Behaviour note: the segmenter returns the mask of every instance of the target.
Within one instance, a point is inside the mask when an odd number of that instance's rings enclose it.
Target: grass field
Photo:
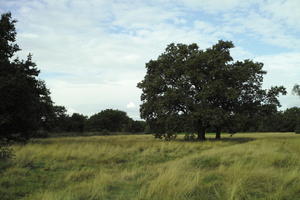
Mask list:
[[[0,188],[0,200],[12,199],[51,200],[86,200],[90,199],[151,200],[220,199],[224,200],[243,199],[284,199],[289,200],[300,199],[300,136],[293,133],[256,133],[254,134],[237,134],[230,138],[225,134],[222,141],[186,142],[180,139],[170,142],[166,142],[154,139],[152,135],[110,136],[74,137],[41,139],[35,140],[24,146],[14,146],[16,157],[9,163],[1,163]]]

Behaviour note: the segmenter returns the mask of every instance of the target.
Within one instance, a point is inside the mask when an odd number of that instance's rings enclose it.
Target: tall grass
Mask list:
[[[238,199],[300,199],[300,136],[292,133],[258,133],[256,134],[236,134],[232,139],[227,136],[221,141],[209,140],[205,142],[185,142],[180,138],[175,141],[169,142],[157,140],[150,136],[141,135],[129,136],[106,136],[55,138],[33,140],[27,145],[14,146],[16,155],[9,165],[0,169],[0,200],[14,199],[47,200],[120,199],[158,200],[210,199],[227,199],[231,200]]]

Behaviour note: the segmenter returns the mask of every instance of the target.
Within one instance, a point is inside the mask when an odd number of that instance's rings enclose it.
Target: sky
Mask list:
[[[40,78],[45,80],[47,86],[50,90],[52,99],[56,105],[63,105],[67,108],[69,113],[78,112],[89,116],[108,108],[123,110],[132,118],[139,119],[139,110],[141,90],[136,87],[137,83],[141,81],[146,74],[145,63],[158,57],[170,43],[197,43],[201,49],[205,49],[221,40],[232,40],[236,47],[230,52],[235,60],[249,59],[264,63],[264,69],[268,72],[264,79],[264,88],[277,85],[284,85],[287,89],[288,95],[280,97],[281,109],[285,109],[293,106],[300,106],[300,99],[291,93],[293,85],[300,82],[300,0],[294,0],[183,0],[39,0],[0,0],[0,13],[11,11],[13,18],[18,20],[16,25],[17,31],[17,42],[22,50],[17,56],[25,59],[29,52],[33,54],[33,60],[41,71]]]

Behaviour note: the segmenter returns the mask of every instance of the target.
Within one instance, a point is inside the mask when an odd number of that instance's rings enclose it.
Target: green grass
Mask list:
[[[28,144],[23,146],[14,146],[16,157],[9,163],[0,163],[0,200],[10,199],[43,200],[94,200],[99,199],[108,200],[112,199],[127,200],[161,200],[210,199],[214,200],[221,199],[240,200],[251,199],[300,199],[300,136],[293,133],[257,133],[255,134],[237,134],[230,138],[227,134],[222,141],[209,140],[205,142],[184,142],[181,135],[176,141],[168,142],[155,139],[150,135],[73,137],[40,139],[32,141]]]

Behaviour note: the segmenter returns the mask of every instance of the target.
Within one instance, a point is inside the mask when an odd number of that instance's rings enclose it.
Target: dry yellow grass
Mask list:
[[[250,134],[238,134],[231,138],[225,134],[223,141],[185,142],[180,138],[175,141],[167,142],[155,139],[150,135],[78,137],[54,138],[34,140],[25,146],[14,146],[16,156],[10,165],[1,169],[0,188],[1,199],[55,200],[106,199],[158,200],[211,199],[227,199],[231,200],[240,199],[300,199],[300,136],[292,133],[254,133]]]

